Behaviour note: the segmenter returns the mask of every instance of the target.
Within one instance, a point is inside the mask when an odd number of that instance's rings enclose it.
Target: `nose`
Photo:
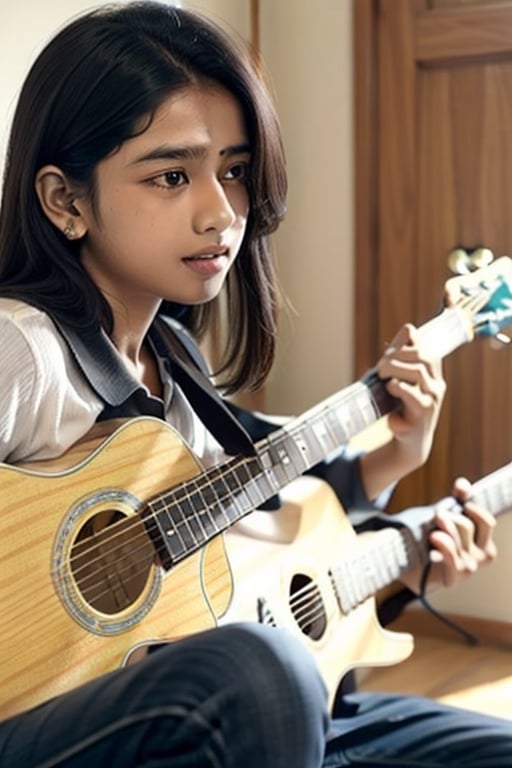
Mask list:
[[[197,197],[193,222],[194,229],[199,233],[210,231],[216,231],[221,232],[229,228],[235,221],[236,215],[223,185],[216,179],[203,184],[201,188],[197,193]]]

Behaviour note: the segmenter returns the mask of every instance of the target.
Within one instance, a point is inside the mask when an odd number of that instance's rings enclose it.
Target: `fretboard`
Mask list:
[[[283,487],[319,463],[361,431],[398,407],[400,403],[388,394],[384,383],[373,369],[359,381],[343,389],[256,443],[256,455],[249,457],[235,457],[152,499],[148,504],[142,516],[164,568],[168,569],[200,548],[279,492]],[[437,355],[443,356],[470,339],[466,316],[457,309],[447,309],[420,329],[426,343],[438,342]]]
[[[452,498],[446,498],[435,505],[408,510],[389,519],[388,526],[395,520],[401,522],[401,527],[387,527],[364,540],[361,546],[355,547],[353,552],[340,554],[340,561],[329,571],[341,610],[347,614],[361,603],[421,564],[426,564],[428,557],[428,535],[433,528],[435,515],[439,508],[449,512],[461,511],[460,505]],[[472,484],[472,501],[489,510],[495,517],[512,509],[512,462]]]

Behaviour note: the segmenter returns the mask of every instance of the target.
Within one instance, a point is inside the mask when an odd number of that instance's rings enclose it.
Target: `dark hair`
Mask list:
[[[58,319],[84,333],[103,326],[108,334],[113,330],[111,309],[78,260],[78,242],[67,240],[45,215],[33,187],[37,171],[46,164],[55,164],[95,203],[95,165],[140,130],[141,118],[152,115],[173,90],[198,81],[215,81],[234,95],[243,111],[253,156],[249,182],[250,211],[246,233],[240,252],[227,278],[225,292],[229,328],[218,365],[222,385],[230,392],[259,385],[270,371],[275,351],[277,284],[267,235],[274,231],[285,214],[286,179],[285,164],[278,121],[266,85],[248,48],[200,15],[159,2],[142,2],[100,7],[73,20],[52,39],[33,64],[22,89],[12,125],[6,160],[0,218],[0,295],[19,297],[44,309]],[[219,317],[220,297],[207,304],[185,308],[183,320],[199,340]],[[159,312],[173,311],[177,306],[164,302]]]

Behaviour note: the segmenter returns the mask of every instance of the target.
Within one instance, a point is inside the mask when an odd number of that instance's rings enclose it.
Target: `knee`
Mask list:
[[[329,721],[327,706],[326,690],[311,654],[291,635],[281,630],[257,624],[237,624],[216,629],[218,641],[226,644],[232,661],[231,673],[236,682],[241,700],[253,722],[264,723],[264,728],[270,729],[273,738],[277,728],[282,735],[289,761],[283,764],[304,765],[320,765]]]
[[[167,648],[168,659],[159,665],[158,682],[168,690],[193,690],[199,701],[205,702],[209,700],[223,713],[223,718],[244,723],[245,754],[253,753],[260,756],[258,765],[287,766],[321,766],[329,720],[325,688],[312,657],[295,638],[282,630],[253,623],[227,625],[192,636]],[[227,731],[233,726],[232,722],[223,726]]]
[[[324,685],[312,657],[302,645],[291,635],[281,630],[258,624],[246,623],[227,626],[217,630],[219,639],[230,651],[232,660],[236,659],[235,664],[237,677],[249,684],[251,680],[256,683],[257,687],[267,691],[279,685],[282,690],[289,690],[292,697],[301,699],[306,704],[312,705],[317,712],[325,707],[326,693]]]

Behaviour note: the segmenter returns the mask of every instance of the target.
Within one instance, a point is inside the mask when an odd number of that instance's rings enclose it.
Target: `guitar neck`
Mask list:
[[[153,499],[143,514],[143,519],[164,568],[168,569],[200,548],[272,497],[288,484],[310,469],[367,427],[399,407],[399,402],[388,394],[384,383],[373,368],[361,380],[333,395],[257,443],[252,457],[236,457]],[[470,339],[466,314],[457,308],[448,308],[419,329],[425,343],[435,347],[437,356],[447,354]]]
[[[365,539],[364,546],[340,558],[340,562],[331,571],[331,576],[341,610],[346,614],[365,600],[419,566],[427,564],[429,548],[428,536],[435,526],[434,518],[438,511],[459,512],[463,509],[455,499],[447,498],[432,506],[411,509],[387,519],[383,518],[383,524],[388,526]],[[512,509],[512,462],[472,484],[472,502],[486,508],[496,517]],[[400,527],[388,527],[397,521]]]

